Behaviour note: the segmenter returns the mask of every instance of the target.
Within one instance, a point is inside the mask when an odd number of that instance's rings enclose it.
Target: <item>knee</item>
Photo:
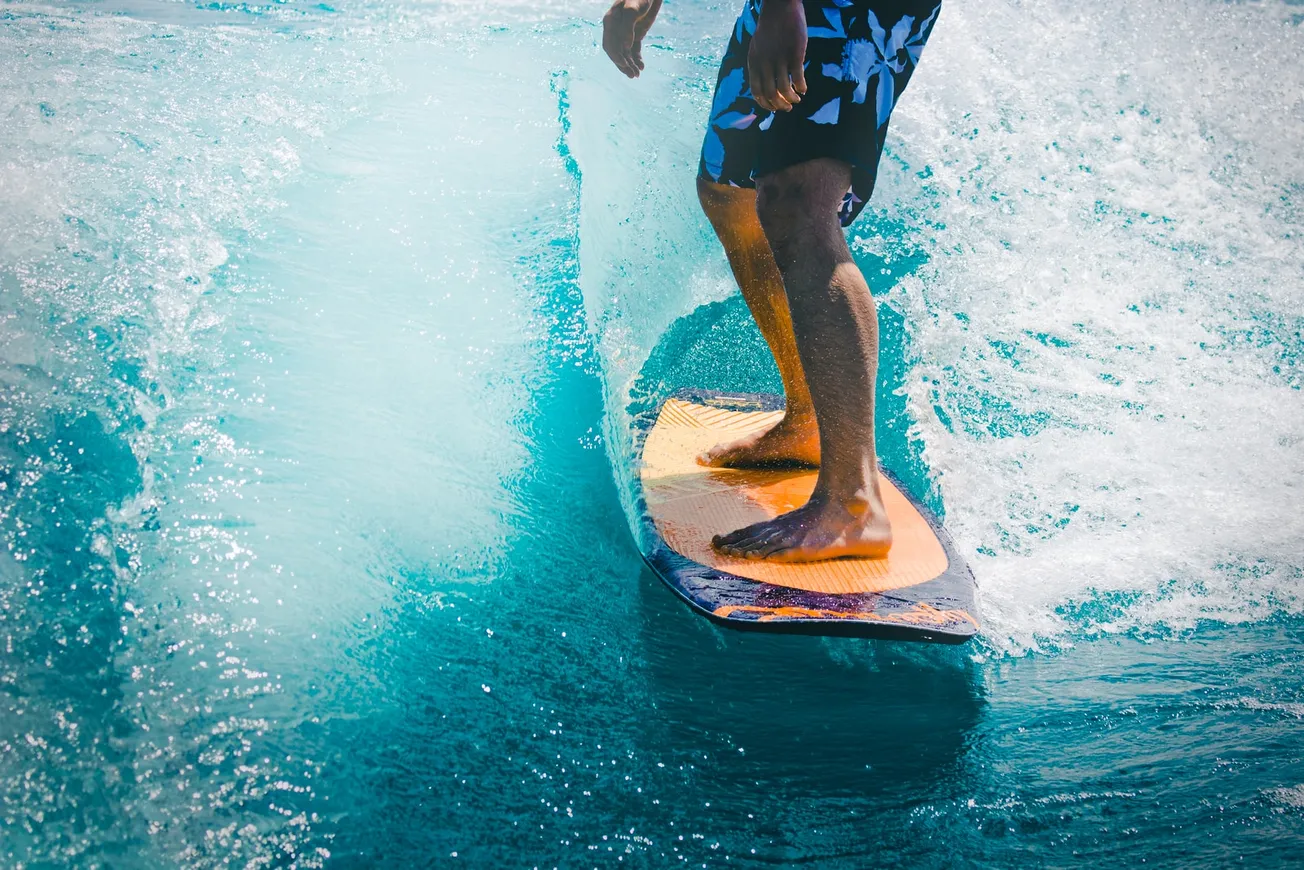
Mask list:
[[[758,218],[766,238],[781,269],[789,262],[794,241],[802,232],[802,225],[811,219],[811,210],[797,192],[779,182],[766,178],[758,184],[756,205]]]
[[[757,185],[757,213],[763,230],[781,270],[790,265],[802,249],[823,245],[833,239],[842,238],[837,209],[849,185],[850,168],[844,163],[831,160],[817,160],[791,167],[760,178]]]

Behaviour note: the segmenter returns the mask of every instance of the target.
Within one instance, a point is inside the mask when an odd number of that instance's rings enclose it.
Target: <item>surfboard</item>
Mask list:
[[[879,559],[841,559],[802,564],[781,564],[725,556],[710,546],[713,537],[804,505],[818,476],[814,469],[718,469],[699,466],[695,457],[715,445],[771,425],[782,416],[783,400],[775,395],[681,390],[635,422],[635,448],[638,459],[637,503],[644,559],[654,572],[697,612],[726,627],[749,630],[953,643],[963,643],[979,629],[974,578],[937,518],[886,469],[880,467],[882,492],[894,534],[889,555]]]

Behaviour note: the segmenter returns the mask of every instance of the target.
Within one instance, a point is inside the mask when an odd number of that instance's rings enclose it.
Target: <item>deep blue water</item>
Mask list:
[[[626,521],[628,416],[677,386],[773,390],[777,380],[692,196],[699,130],[732,8],[669,2],[638,83],[621,79],[596,50],[598,9],[515,3],[22,3],[0,4],[0,536],[0,867],[813,865],[818,866],[1293,866],[1304,843],[1304,523],[1296,510],[1304,469],[1300,365],[1304,283],[1301,29],[1291,3],[949,3],[894,122],[876,199],[853,232],[853,248],[879,299],[884,341],[879,412],[883,459],[944,516],[981,584],[984,635],[961,650],[858,641],[736,635],[691,616],[643,566]]]

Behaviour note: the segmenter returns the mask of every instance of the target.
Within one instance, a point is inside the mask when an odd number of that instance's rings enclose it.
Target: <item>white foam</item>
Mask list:
[[[1076,627],[1055,612],[1060,605],[1125,591],[1129,602],[1097,627],[1116,632],[1159,625],[1183,629],[1202,619],[1239,621],[1302,608],[1304,520],[1295,509],[1304,477],[1304,404],[1299,400],[1300,302],[1304,296],[1299,187],[1304,178],[1300,139],[1304,72],[1295,61],[1299,32],[1268,7],[1217,4],[972,4],[950,2],[893,128],[907,163],[932,175],[887,175],[878,207],[906,218],[933,260],[890,298],[905,310],[917,360],[908,383],[910,406],[947,506],[949,527],[969,553],[984,589],[988,638],[999,648],[1017,651],[1061,638]]]
[[[1276,713],[1283,717],[1288,717],[1298,719],[1304,719],[1304,703],[1263,701],[1253,697],[1243,697],[1231,702],[1215,704],[1215,707],[1237,707],[1251,711]]]
[[[261,779],[267,792],[305,792],[312,783],[268,757],[252,759],[198,805],[161,784],[182,754],[197,746],[214,757],[265,732],[262,697],[281,693],[280,679],[255,662],[269,635],[246,573],[258,556],[230,507],[248,494],[259,452],[216,430],[222,400],[208,402],[194,372],[223,363],[222,332],[234,290],[218,281],[236,243],[244,248],[263,231],[306,147],[348,119],[352,102],[384,86],[383,69],[357,58],[355,44],[284,37],[269,29],[151,22],[72,8],[25,3],[7,7],[0,37],[0,245],[6,317],[22,329],[27,343],[5,342],[2,362],[37,367],[49,380],[3,365],[0,378],[25,378],[13,441],[37,440],[83,414],[131,446],[138,467],[94,467],[89,476],[114,480],[118,490],[88,481],[87,490],[125,494],[123,505],[89,505],[89,549],[113,575],[102,607],[122,606],[121,632],[105,661],[95,666],[118,670],[126,695],[109,717],[39,679],[52,660],[10,655],[7,667],[33,671],[19,682],[43,686],[2,711],[32,729],[45,727],[50,709],[66,710],[87,738],[81,746],[7,757],[0,779],[27,807],[54,806],[77,836],[63,842],[57,828],[12,848],[38,862],[74,841],[79,849],[116,840],[113,827],[150,826],[146,862],[203,864],[199,850],[290,855],[307,867],[320,863],[313,824],[222,833],[240,790]],[[7,576],[2,593],[19,605],[13,625],[20,640],[61,619],[117,619],[95,611],[93,594],[78,612],[29,603],[23,585],[94,586],[98,573],[70,577],[55,568],[23,581]],[[37,458],[0,505],[0,513],[49,512],[56,520],[81,522],[77,509],[35,502],[77,490],[56,482],[65,469]],[[113,770],[116,763],[101,757],[108,728],[116,729],[114,751],[132,769],[130,783],[109,779],[102,801],[81,804],[58,778],[65,769]],[[166,471],[192,440],[229,465],[192,482]],[[204,726],[201,710],[218,717],[239,709],[237,736]],[[41,553],[48,563],[75,558],[69,536],[59,542],[69,553]],[[147,521],[155,510],[168,510],[165,532]],[[176,640],[166,651],[142,624]],[[116,801],[111,817],[100,818],[96,803]],[[58,748],[54,729],[41,738]],[[154,569],[141,584],[142,563]],[[93,643],[85,624],[79,639]]]
[[[1304,809],[1304,784],[1291,787],[1280,787],[1267,789],[1263,792],[1268,798],[1281,807],[1287,809]]]

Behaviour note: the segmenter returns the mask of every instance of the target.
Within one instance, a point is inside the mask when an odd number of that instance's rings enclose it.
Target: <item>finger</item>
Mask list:
[[[637,76],[637,70],[632,65],[626,56],[616,48],[606,50],[609,57],[619,70],[628,77],[633,78]]]
[[[646,68],[641,54],[641,39],[636,39],[630,53],[630,57],[640,72]]]
[[[764,109],[770,110],[771,108],[765,101],[759,65],[748,64],[748,73],[749,87],[752,93],[753,100]]]
[[[785,74],[781,79],[777,74],[773,81],[771,86],[772,90],[769,97],[776,110],[786,112],[791,110],[793,103],[784,95],[784,89],[791,89]]]
[[[637,77],[639,68],[634,59],[633,54],[634,49],[633,22],[628,20],[627,25],[618,30],[619,42],[619,50],[626,74],[632,77]]]
[[[791,108],[790,104],[780,96],[777,84],[780,74],[777,67],[768,64],[763,66],[759,72],[764,96],[770,109],[776,111],[786,111]]]
[[[775,76],[773,67],[764,64],[758,72],[758,77],[760,85],[760,93],[766,108],[772,111],[780,109],[777,98],[777,90],[775,86]]]
[[[632,78],[637,77],[638,67],[633,63],[630,53],[633,46],[633,33],[634,21],[631,15],[622,7],[616,6],[609,10],[603,20],[603,47],[605,52],[621,72]]]
[[[610,24],[604,23],[604,31],[602,43],[603,49],[609,58],[620,70],[628,75],[625,63],[617,41],[612,30]]]
[[[629,65],[624,56],[614,49],[605,49],[608,56],[621,72],[629,77],[634,77],[635,70]]]
[[[801,102],[801,97],[794,88],[789,76],[786,72],[780,75],[776,81],[778,96],[784,100],[789,104],[789,108]]]
[[[804,64],[798,63],[792,67],[792,79],[793,87],[797,93],[804,96],[807,92],[807,84],[804,75]]]

